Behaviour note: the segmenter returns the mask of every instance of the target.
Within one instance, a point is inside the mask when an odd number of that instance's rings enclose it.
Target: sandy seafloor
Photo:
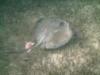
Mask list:
[[[100,1],[98,0],[0,0],[0,75],[100,75]],[[24,48],[25,41],[28,41],[32,39],[32,34],[33,28],[36,22],[40,17],[53,17],[60,18],[69,22],[72,27],[78,31],[78,37],[73,38],[69,43],[62,48],[51,50],[46,50],[38,48],[33,48],[31,52],[27,53]]]

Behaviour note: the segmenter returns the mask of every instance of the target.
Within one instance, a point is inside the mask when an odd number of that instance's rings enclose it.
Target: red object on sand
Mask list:
[[[25,49],[31,49],[34,44],[33,42],[26,42],[25,47]]]

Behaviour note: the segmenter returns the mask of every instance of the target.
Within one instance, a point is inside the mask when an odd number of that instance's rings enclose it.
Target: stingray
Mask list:
[[[32,33],[33,36],[31,41],[27,42],[26,41],[25,48],[25,49],[29,50],[33,47],[38,47],[48,49],[55,49],[63,46],[68,43],[71,39],[73,34],[70,26],[68,22],[64,20],[56,18],[44,18],[46,19],[41,19],[38,21],[37,22],[33,30],[33,35]]]

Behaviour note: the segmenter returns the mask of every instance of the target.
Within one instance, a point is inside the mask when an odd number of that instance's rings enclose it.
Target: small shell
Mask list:
[[[26,44],[25,45],[25,49],[31,49],[34,44],[34,43],[30,41],[31,42],[25,42]]]

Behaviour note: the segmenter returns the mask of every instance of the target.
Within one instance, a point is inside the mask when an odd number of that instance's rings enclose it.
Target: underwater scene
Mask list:
[[[0,75],[100,75],[100,0],[0,0]]]

